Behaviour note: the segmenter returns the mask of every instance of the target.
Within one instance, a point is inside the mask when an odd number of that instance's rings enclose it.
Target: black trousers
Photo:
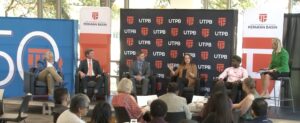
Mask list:
[[[87,76],[81,79],[81,81],[83,86],[83,90],[87,90],[88,86],[88,82],[92,81],[96,82],[96,84],[94,88],[94,92],[95,91],[97,90],[99,94],[99,92],[100,86],[103,85],[103,77],[100,77],[96,78],[96,76]],[[85,91],[84,93],[86,93]]]
[[[184,78],[178,78],[177,81],[179,92],[179,94],[182,94],[184,87],[187,87],[188,85],[188,79]]]
[[[225,84],[226,88],[231,90],[231,93],[229,95],[232,100],[233,103],[238,103],[242,100],[244,93],[243,95],[242,87],[242,83],[235,84],[235,83],[230,82],[226,82]]]

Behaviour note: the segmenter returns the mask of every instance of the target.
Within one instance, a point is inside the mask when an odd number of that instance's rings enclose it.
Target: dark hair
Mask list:
[[[170,92],[174,93],[178,90],[178,86],[177,83],[173,82],[171,82],[168,84],[167,91]]]
[[[91,123],[109,123],[110,121],[111,116],[112,114],[111,107],[108,103],[104,101],[101,101],[94,107],[93,112],[91,118]]]
[[[203,118],[207,117],[210,113],[215,112],[218,117],[216,120],[220,120],[218,122],[230,123],[232,118],[231,117],[232,112],[231,111],[231,102],[229,97],[228,96],[225,84],[223,83],[216,83],[213,88],[212,93],[212,94],[211,98],[209,98],[203,109],[203,113],[202,116]]]
[[[189,53],[185,53],[183,58],[183,60],[181,64],[181,65],[185,65],[186,64],[184,59],[185,57],[185,56],[189,56],[190,60],[190,63],[192,63],[192,57]]]
[[[68,94],[68,90],[65,88],[58,88],[54,90],[54,98],[55,104],[62,104],[63,99],[64,101],[65,96],[69,95]]]
[[[89,48],[88,47],[85,51],[85,56],[89,55],[90,52],[95,51],[93,49]]]
[[[237,56],[238,55],[233,55],[232,58],[233,59],[239,62],[241,62],[241,57]]]
[[[156,100],[155,100],[151,103],[150,108],[150,113],[152,117],[164,117],[166,115],[168,108],[167,109],[167,104],[163,101],[159,99],[158,99]]]
[[[145,53],[141,51],[137,51],[136,56],[137,57],[141,55],[142,54],[143,54]]]
[[[267,115],[267,111],[268,105],[266,101],[265,102],[264,98],[256,98],[253,102],[251,107],[253,111],[256,116],[265,116]]]
[[[71,112],[76,113],[80,112],[79,111],[79,108],[87,108],[89,105],[90,101],[88,97],[85,95],[80,93],[78,94],[77,94],[73,97],[72,97],[70,105],[70,108],[69,108]]]

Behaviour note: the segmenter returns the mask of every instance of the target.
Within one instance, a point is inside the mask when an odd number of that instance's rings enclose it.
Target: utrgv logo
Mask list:
[[[259,21],[262,22],[266,22],[267,20],[267,14],[259,14]]]
[[[179,29],[177,28],[171,28],[171,34],[173,37],[178,36]]]
[[[200,56],[201,56],[201,60],[207,60],[209,55],[209,52],[207,51],[201,51]]]
[[[93,20],[97,20],[99,16],[99,13],[97,12],[92,12],[92,16]]]
[[[209,35],[210,31],[211,30],[207,28],[203,28],[201,31],[201,33],[202,37],[207,38]]]
[[[174,59],[175,57],[176,59],[178,54],[177,50],[170,50],[170,57]]]
[[[158,25],[162,25],[164,20],[164,17],[162,16],[157,16],[156,19],[156,24]]]
[[[191,39],[187,39],[186,42],[186,47],[188,48],[192,48],[193,46],[193,40]]]
[[[156,39],[156,46],[158,47],[162,47],[163,45],[163,39]]]
[[[224,17],[219,17],[218,20],[218,24],[221,28],[222,27],[226,25],[226,18]]]
[[[225,48],[225,41],[223,40],[219,40],[218,42],[217,40],[217,45],[218,49],[222,50],[223,49]]]
[[[141,33],[143,36],[147,36],[149,31],[148,32],[148,27],[141,27]]]
[[[132,25],[134,22],[134,16],[127,16],[127,23],[128,25]]]
[[[218,64],[216,65],[216,69],[218,72],[222,72],[224,69],[224,64]]]
[[[161,60],[157,60],[156,59],[155,64],[156,69],[161,69],[163,64],[163,61]]]
[[[194,23],[194,17],[186,17],[186,23],[188,26],[192,26]]]
[[[134,39],[132,38],[127,38],[126,41],[128,46],[132,46],[134,43]]]

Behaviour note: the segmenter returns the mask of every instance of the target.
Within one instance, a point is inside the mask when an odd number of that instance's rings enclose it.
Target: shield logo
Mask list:
[[[217,46],[219,50],[220,48],[220,50],[225,48],[225,41],[223,40],[219,40],[218,42],[217,40]]]
[[[259,21],[262,22],[266,22],[267,20],[267,14],[259,14]]]
[[[178,36],[179,29],[177,28],[171,28],[171,34],[173,37]]]
[[[200,54],[201,60],[207,60],[209,55],[209,52],[207,51],[201,51]]]
[[[143,52],[145,56],[146,58],[148,54],[148,49],[141,49],[141,52]]]
[[[163,39],[156,39],[156,46],[158,47],[162,47],[163,45]]]
[[[127,38],[126,41],[128,46],[132,46],[134,43],[134,42],[133,38]]]
[[[201,33],[202,37],[207,38],[209,35],[210,31],[211,30],[207,28],[203,28],[201,31]]]
[[[162,16],[157,16],[156,19],[156,24],[158,25],[162,25],[164,20],[164,17]]]
[[[141,27],[141,33],[143,36],[147,36],[148,34],[148,27]]]
[[[187,39],[186,42],[186,47],[188,48],[192,48],[193,46],[193,40],[191,39]]]
[[[155,68],[157,69],[161,69],[163,65],[163,64],[162,60],[156,60],[155,63]]]
[[[126,59],[126,63],[127,67],[131,67],[131,66],[133,62],[133,60],[131,59]]]
[[[92,16],[93,20],[97,20],[99,15],[99,13],[97,12],[92,12]]]
[[[208,74],[200,74],[200,79],[206,81],[208,80]]]
[[[188,26],[192,26],[194,23],[194,17],[186,17],[186,23]]]
[[[216,69],[218,72],[222,72],[224,69],[224,64],[218,64],[216,65]]]
[[[39,49],[35,48],[28,48],[28,58],[27,56],[28,60],[28,65],[31,67],[37,67],[37,65],[38,61],[42,59],[44,57],[43,55],[51,49],[43,49],[37,48]]]
[[[174,59],[177,58],[178,53],[177,50],[170,50],[170,57]]]
[[[128,25],[132,25],[134,22],[134,16],[127,16],[127,23]]]
[[[226,18],[224,17],[219,17],[218,20],[218,24],[221,28],[222,27],[226,25]]]

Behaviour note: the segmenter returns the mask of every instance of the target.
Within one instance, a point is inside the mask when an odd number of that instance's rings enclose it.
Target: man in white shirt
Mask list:
[[[219,80],[220,82],[224,82],[224,79],[227,78],[225,84],[227,88],[232,90],[230,96],[233,102],[233,103],[237,103],[241,100],[242,90],[242,83],[244,80],[244,79],[248,78],[248,75],[247,70],[242,67],[240,67],[241,59],[239,56],[235,55],[233,57],[232,55],[232,60],[231,67],[226,68],[219,76]]]
[[[82,94],[76,94],[71,100],[70,106],[69,110],[64,111],[58,118],[57,121],[57,123],[86,123],[85,121],[81,119],[81,117],[86,115],[89,110],[89,105],[90,101],[88,97],[86,95]]]
[[[186,119],[191,119],[192,117],[192,115],[188,108],[186,99],[182,97],[178,96],[178,88],[177,83],[175,83],[171,82],[170,84],[169,82],[167,89],[167,93],[159,97],[159,99],[163,100],[167,105],[168,109],[167,107],[168,111],[166,112],[185,112],[186,116]]]

